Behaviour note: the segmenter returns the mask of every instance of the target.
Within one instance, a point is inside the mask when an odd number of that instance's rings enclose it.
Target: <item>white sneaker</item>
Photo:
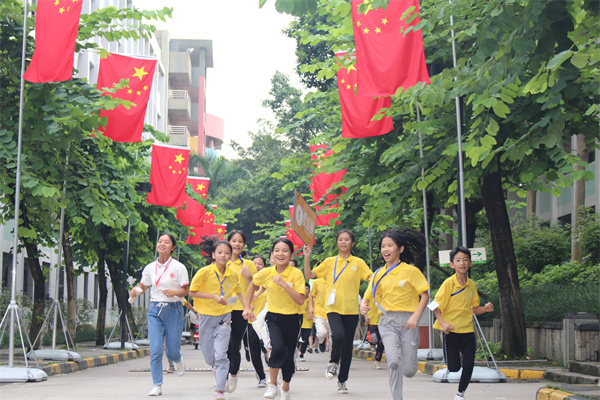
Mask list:
[[[462,393],[458,392],[456,395],[454,400],[465,400],[464,395],[464,393]]]
[[[345,382],[338,382],[338,393],[343,394],[347,394],[348,392],[348,390]]]
[[[148,395],[151,396],[158,396],[162,395],[162,386],[158,385],[160,386],[153,386],[152,390],[150,391]]]
[[[269,383],[267,386],[267,389],[263,395],[263,397],[269,399],[273,399],[277,396],[278,390],[277,386]]]
[[[380,370],[382,369],[381,365],[379,361],[376,361],[375,364],[375,369]]]
[[[283,400],[291,400],[291,395],[289,390],[287,391],[283,391],[283,389],[281,389],[281,394],[280,399]]]
[[[301,362],[305,362],[305,358],[304,355],[299,355],[298,359],[300,363]]]
[[[259,380],[259,381],[257,385],[258,388],[262,388],[267,386],[267,384],[266,379],[263,379]]]
[[[183,376],[184,375],[186,370],[184,361],[182,355],[181,358],[179,362],[175,363],[176,368],[179,376]]]
[[[176,372],[175,362],[169,360],[169,365],[166,371],[168,373],[172,373]]]
[[[237,386],[238,377],[236,376],[230,376],[226,383],[226,386],[225,391],[228,393],[233,393],[235,390]]]

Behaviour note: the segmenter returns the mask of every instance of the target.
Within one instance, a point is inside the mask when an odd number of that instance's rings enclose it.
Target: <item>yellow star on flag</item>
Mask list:
[[[132,77],[138,77],[140,80],[141,81],[144,75],[146,75],[149,73],[144,70],[145,66],[142,66],[142,68],[138,68],[134,67],[135,71],[136,71],[133,75]]]
[[[360,21],[357,21],[356,25],[360,27],[362,25]]]
[[[175,162],[177,162],[181,164],[184,159],[181,153],[180,155],[176,155],[175,158]]]
[[[206,187],[202,184],[198,184],[197,186],[197,190],[202,191],[204,191],[204,187]]]
[[[55,6],[58,6],[59,4],[59,0],[56,0],[54,3]]]
[[[59,13],[62,14],[66,11],[65,10],[62,6],[59,10]]]
[[[345,79],[342,79],[341,82],[342,84],[345,83]]]
[[[383,18],[381,22],[383,25],[386,25],[388,21],[387,18]]]
[[[132,94],[132,90],[130,88],[128,91],[128,94]]]
[[[220,235],[223,231],[223,228],[218,228],[218,232]]]
[[[363,29],[363,33],[368,34],[369,33],[369,29],[368,28],[364,28],[366,29]]]
[[[346,84],[346,88],[349,89],[351,88],[351,85],[348,84],[347,86]]]
[[[381,33],[381,28],[377,27],[375,29],[375,33]]]
[[[136,93],[138,96],[141,95],[141,91],[138,90]]]
[[[148,88],[148,87],[146,84],[143,88],[143,90],[147,90]]]

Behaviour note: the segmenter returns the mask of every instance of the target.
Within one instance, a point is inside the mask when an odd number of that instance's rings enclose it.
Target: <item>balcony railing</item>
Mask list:
[[[178,99],[187,100],[190,98],[187,90],[169,90],[168,94],[168,98],[171,99]]]

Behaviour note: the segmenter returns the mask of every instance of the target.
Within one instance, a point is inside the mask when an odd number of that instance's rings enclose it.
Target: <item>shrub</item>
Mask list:
[[[578,211],[579,225],[577,230],[575,233],[575,240],[581,245],[583,254],[583,259],[590,264],[600,264],[600,214],[587,207],[580,207]]]

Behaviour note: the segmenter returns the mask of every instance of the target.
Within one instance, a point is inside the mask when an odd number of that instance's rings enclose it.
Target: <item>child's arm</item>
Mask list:
[[[190,291],[189,294],[192,297],[197,298],[208,299],[213,300],[222,305],[227,305],[227,301],[224,297],[217,294],[211,293],[207,293],[196,291]]]
[[[313,304],[313,297],[309,291],[308,297],[309,309],[309,320],[313,320],[315,312]]]
[[[292,299],[295,302],[299,305],[303,304],[305,300],[305,296],[304,293],[300,293],[295,290],[283,280],[280,275],[274,275],[273,278],[273,282],[283,288]]]
[[[365,298],[362,298],[360,304],[360,313],[365,316],[366,316],[368,312],[371,308],[369,306],[369,300]]]
[[[186,308],[187,308],[195,314],[199,314],[198,313],[191,303],[190,303],[186,301],[185,304]]]
[[[452,325],[453,324],[448,323],[443,319],[441,311],[439,307],[438,307],[433,310],[433,311],[440,324],[442,328],[443,332],[447,334],[456,328]]]
[[[303,248],[304,256],[304,271],[305,279],[307,280],[317,278],[317,275],[311,270],[310,261],[311,250],[309,246],[305,245]]]
[[[256,317],[253,312],[251,302],[249,302],[245,304],[244,305],[245,308],[243,312],[243,317],[249,321],[252,322],[256,319]],[[253,279],[252,281],[250,281],[246,298],[252,298],[257,288],[256,284],[255,286]]]
[[[473,312],[473,314],[478,315],[482,314],[486,312],[490,312],[494,311],[494,307],[492,303],[490,301],[483,306],[474,307],[472,308]]]
[[[429,295],[426,290],[420,294],[420,301],[418,307],[408,320],[405,326],[406,329],[413,329],[417,328],[419,319],[420,319],[422,313],[427,305],[429,299]]]

